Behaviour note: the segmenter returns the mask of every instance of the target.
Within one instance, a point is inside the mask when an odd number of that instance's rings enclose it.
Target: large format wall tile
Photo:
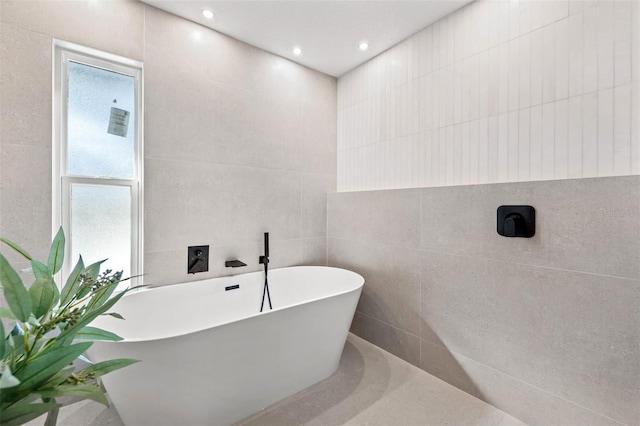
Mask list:
[[[145,201],[146,215],[145,242],[147,251],[161,251],[202,244],[202,241],[217,245],[236,244],[261,241],[263,232],[270,232],[272,240],[300,238],[300,181],[295,172],[182,161],[147,159],[145,173]]]
[[[640,278],[640,209],[640,176],[603,178],[438,188],[422,189],[421,248],[432,251],[498,259],[507,262],[516,262],[637,279]],[[499,205],[531,204],[536,210],[536,235],[530,239],[501,237],[496,230],[496,211]]]
[[[422,368],[531,423],[598,424],[636,424],[640,418],[640,348],[640,282],[637,278],[640,252],[640,177],[630,176],[591,179],[331,194],[328,199],[329,243],[329,264],[352,269],[365,275],[365,286],[352,331],[408,360],[407,346],[417,329],[408,313],[420,313],[419,335],[422,340]],[[531,204],[537,209],[537,235],[529,240],[500,237],[496,231],[496,208],[503,204]],[[419,276],[412,259],[417,252],[422,259],[419,309],[411,303],[410,277]],[[412,247],[411,231],[420,233],[420,246]],[[419,191],[420,205],[411,197]],[[420,220],[412,215],[421,209]]]
[[[439,345],[421,340],[421,357],[420,368],[514,416],[532,426],[563,425],[604,426],[621,426],[621,423],[574,404],[567,400],[551,394],[543,390],[459,354],[453,353]]]
[[[42,65],[51,63],[52,49],[52,40],[50,36],[30,31],[8,24],[2,24],[0,28],[1,49],[0,74],[0,125],[3,144],[19,144],[34,145],[45,147],[51,147],[51,101],[52,85],[51,68]]]
[[[143,60],[143,31],[145,6],[140,2],[133,0],[90,1],[66,1],[50,0],[28,1],[0,1],[0,14],[2,21],[34,32],[48,35],[52,37],[85,45],[138,60]],[[50,70],[51,68],[40,64],[44,68]]]
[[[640,311],[640,281],[522,265],[514,262],[489,260],[428,252],[423,255],[422,284],[422,338],[533,385],[625,423],[635,424],[640,418],[637,402],[640,398]]]
[[[327,194],[335,192],[335,183],[336,179],[335,175],[322,175],[301,173],[301,227],[300,234],[302,238],[326,237],[327,233]]]
[[[364,288],[359,301],[357,310],[366,315],[418,336],[420,332],[420,256],[418,251],[413,249],[400,249],[388,246],[363,242],[329,238],[328,262],[329,266],[340,267],[354,271],[363,276],[365,280]]]
[[[328,199],[328,238],[337,238],[379,243],[408,248],[415,248],[419,247],[420,194],[418,190],[406,190],[402,191],[387,191],[329,194]]]
[[[7,144],[0,144],[0,196],[1,206],[0,236],[7,238],[21,246],[37,260],[46,260],[52,237],[51,214],[51,152],[49,147]],[[29,267],[29,262],[3,245],[0,249],[16,270]]]
[[[193,75],[187,79],[176,80],[171,73],[166,58],[154,57],[147,60],[145,100],[146,107],[145,137],[147,142],[145,157],[180,159],[267,168],[297,170],[301,151],[301,111],[275,99],[230,86],[224,83],[197,80]]]

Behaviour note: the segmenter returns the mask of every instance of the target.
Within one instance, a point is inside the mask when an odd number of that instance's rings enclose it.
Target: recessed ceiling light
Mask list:
[[[212,19],[214,16],[214,12],[208,9],[204,9],[201,11],[203,16],[208,19]]]
[[[369,44],[368,43],[363,41],[364,42],[360,42],[358,46],[361,51],[367,50],[369,46]]]
[[[301,55],[302,53],[302,49],[300,47],[297,47],[293,48],[293,54],[296,55]]]

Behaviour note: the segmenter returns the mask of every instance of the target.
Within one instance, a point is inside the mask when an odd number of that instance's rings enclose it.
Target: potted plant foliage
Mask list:
[[[122,340],[118,335],[88,325],[99,315],[110,315],[123,319],[119,314],[109,311],[127,291],[113,295],[114,291],[121,280],[122,272],[100,271],[102,261],[86,266],[80,258],[60,291],[54,278],[61,268],[64,255],[65,238],[61,227],[52,243],[46,264],[32,258],[26,251],[7,239],[0,237],[0,241],[27,259],[31,263],[34,279],[28,289],[4,256],[0,253],[0,282],[8,308],[0,308],[0,424],[7,426],[22,424],[47,413],[46,426],[55,425],[60,404],[55,398],[66,397],[87,398],[108,405],[108,401],[97,381],[98,377],[136,362],[131,359],[117,359],[102,362],[80,369],[70,365],[92,345],[94,340]]]

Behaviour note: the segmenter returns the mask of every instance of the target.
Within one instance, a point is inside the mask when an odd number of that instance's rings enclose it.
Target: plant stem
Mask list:
[[[55,426],[57,422],[57,418],[59,413],[59,407],[56,407],[55,409],[48,412],[44,426]],[[55,402],[55,399],[52,399],[52,402]]]

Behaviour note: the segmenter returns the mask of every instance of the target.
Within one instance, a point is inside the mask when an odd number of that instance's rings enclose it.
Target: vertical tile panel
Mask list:
[[[564,99],[568,97],[569,81],[569,76],[568,72],[569,68],[569,64],[568,60],[569,56],[569,37],[568,19],[562,19],[554,24],[555,28],[556,49],[555,54],[555,99]]]
[[[474,120],[469,123],[469,139],[470,149],[469,162],[470,160],[469,169],[469,182],[475,183],[479,183],[479,149],[478,130],[479,124],[478,120]]]
[[[454,64],[453,69],[454,73],[453,88],[453,98],[450,100],[454,103],[452,104],[453,114],[452,121],[447,124],[461,123],[463,111],[468,100],[463,98],[464,94],[464,66],[466,61],[461,61]]]
[[[519,108],[528,108],[531,104],[531,73],[532,69],[531,56],[531,34],[525,34],[519,38],[519,57],[518,55],[519,63]],[[528,3],[526,0],[520,3]]]
[[[554,179],[555,161],[555,139],[555,103],[548,103],[543,105],[542,110],[542,179]]]
[[[488,177],[487,182],[492,183],[498,181],[498,169],[499,165],[498,160],[498,116],[491,116],[488,121],[488,161],[487,165],[488,171]]]
[[[583,66],[582,70],[583,74],[583,93],[587,93],[592,92],[598,89],[598,14],[598,9],[594,7],[585,11],[583,15]]]
[[[478,118],[486,118],[489,114],[489,104],[490,100],[489,91],[489,84],[490,80],[489,73],[489,51],[484,51],[478,54]]]
[[[542,29],[542,47],[543,51],[542,58],[542,69],[543,83],[542,87],[543,91],[542,96],[542,102],[545,103],[550,102],[555,100],[556,86],[556,81],[555,52],[556,48],[555,29],[555,25],[548,25]],[[545,4],[552,2],[544,2]]]
[[[429,26],[425,31],[425,35],[423,39],[422,54],[423,61],[421,62],[421,66],[424,62],[424,70],[421,69],[423,75],[432,72],[433,68],[433,59],[432,55],[433,51],[432,36],[432,26]]]
[[[498,113],[500,114],[508,112],[509,108],[509,43],[504,43],[498,47],[498,74],[499,78],[498,85]]]
[[[498,114],[499,96],[498,97],[500,83],[499,62],[499,50],[496,46],[488,51],[488,89],[487,93],[488,99],[488,116],[494,116]]]
[[[569,99],[568,110],[568,171],[568,178],[578,178],[582,177],[582,134],[583,130],[582,115],[582,96],[577,96]]]
[[[507,180],[511,182],[518,180],[519,152],[519,111],[513,111],[508,114],[508,167]]]
[[[631,82],[632,54],[631,48],[632,32],[632,1],[626,0],[615,1],[614,8],[614,66],[615,76],[614,81],[615,85],[622,85]]]
[[[519,20],[520,34],[528,34],[531,30],[531,22],[532,18],[531,13],[531,4],[533,0],[520,0],[519,11]]]
[[[600,90],[609,88],[613,86],[615,77],[614,68],[615,63],[614,58],[615,51],[614,46],[614,6],[616,2],[610,1],[599,2],[596,7],[598,16],[597,23],[598,57],[598,87]]]
[[[455,169],[455,162],[456,158],[455,153],[455,133],[454,126],[448,126],[444,129],[445,131],[445,168],[446,172],[445,177],[445,185],[451,185],[454,183]],[[442,145],[442,139],[441,142]]]
[[[616,87],[614,93],[614,147],[613,170],[613,175],[627,175],[631,173],[631,93],[630,84],[624,86]],[[640,118],[636,116],[636,120]]]
[[[498,115],[498,181],[503,182],[508,181],[509,161],[508,153],[509,147],[509,113]]]
[[[631,143],[631,174],[640,174],[640,120],[636,119],[640,116],[640,88],[637,82],[632,84],[631,99]]]
[[[471,147],[470,144],[470,122],[465,122],[460,125],[461,129],[461,175],[459,183],[463,185],[467,185],[471,183],[470,176]]]
[[[453,178],[453,184],[457,185],[461,185],[462,171],[462,124],[457,124],[453,126],[454,136],[454,143]]]
[[[435,129],[431,131],[431,165],[432,169],[431,176],[431,181],[434,186],[440,185],[440,134],[439,130]]]
[[[440,20],[431,25],[432,31],[432,69],[435,71],[441,67],[440,56]]]
[[[582,120],[583,136],[582,176],[583,177],[594,177],[598,176],[598,94],[593,92],[583,95],[582,100],[583,122]]]
[[[448,174],[447,165],[448,152],[447,139],[447,127],[441,127],[438,131],[438,140],[439,146],[438,150],[439,156],[439,173],[438,177],[440,185],[447,185],[447,172]]]
[[[530,179],[530,108],[519,110],[518,139],[518,171],[517,180],[526,181]]]
[[[614,153],[613,139],[614,103],[614,91],[612,89],[598,91],[598,98],[597,102],[598,106],[598,127],[597,154],[598,176],[609,176],[613,173]]]
[[[475,55],[470,58],[469,69],[469,120],[476,120],[479,116],[479,55]]]
[[[460,90],[461,94],[461,107],[459,119],[458,118],[457,122],[464,122],[470,120],[471,85],[471,58],[467,58],[462,61],[462,70],[461,86]]]
[[[566,179],[568,174],[568,99],[563,99],[555,102],[555,127],[554,148],[555,160],[554,179]]]
[[[489,118],[484,117],[479,120],[478,125],[478,183],[487,183],[489,180],[489,125],[488,126]]]
[[[543,131],[542,106],[536,106],[531,108],[530,115],[530,180],[538,180],[542,178],[542,145]]]
[[[509,32],[508,36],[509,40],[516,38],[520,35],[520,0],[513,0],[509,2]]]
[[[508,44],[508,111],[514,111],[520,108],[520,101],[519,97],[520,91],[520,65],[519,61],[520,51],[520,43],[518,38],[511,40]]]
[[[538,30],[531,33],[531,82],[530,95],[531,105],[540,105],[542,102],[543,80],[543,30]],[[532,5],[534,5],[538,2],[533,2]]]
[[[579,13],[569,17],[568,22],[568,83],[569,85],[568,96],[577,96],[582,94],[583,68],[583,14]]]
[[[448,126],[454,123],[455,115],[455,107],[460,104],[457,102],[456,83],[458,76],[457,69],[460,69],[456,66],[452,64],[446,67],[444,77],[446,84],[445,98],[443,103],[445,106],[445,120],[444,125]]]

